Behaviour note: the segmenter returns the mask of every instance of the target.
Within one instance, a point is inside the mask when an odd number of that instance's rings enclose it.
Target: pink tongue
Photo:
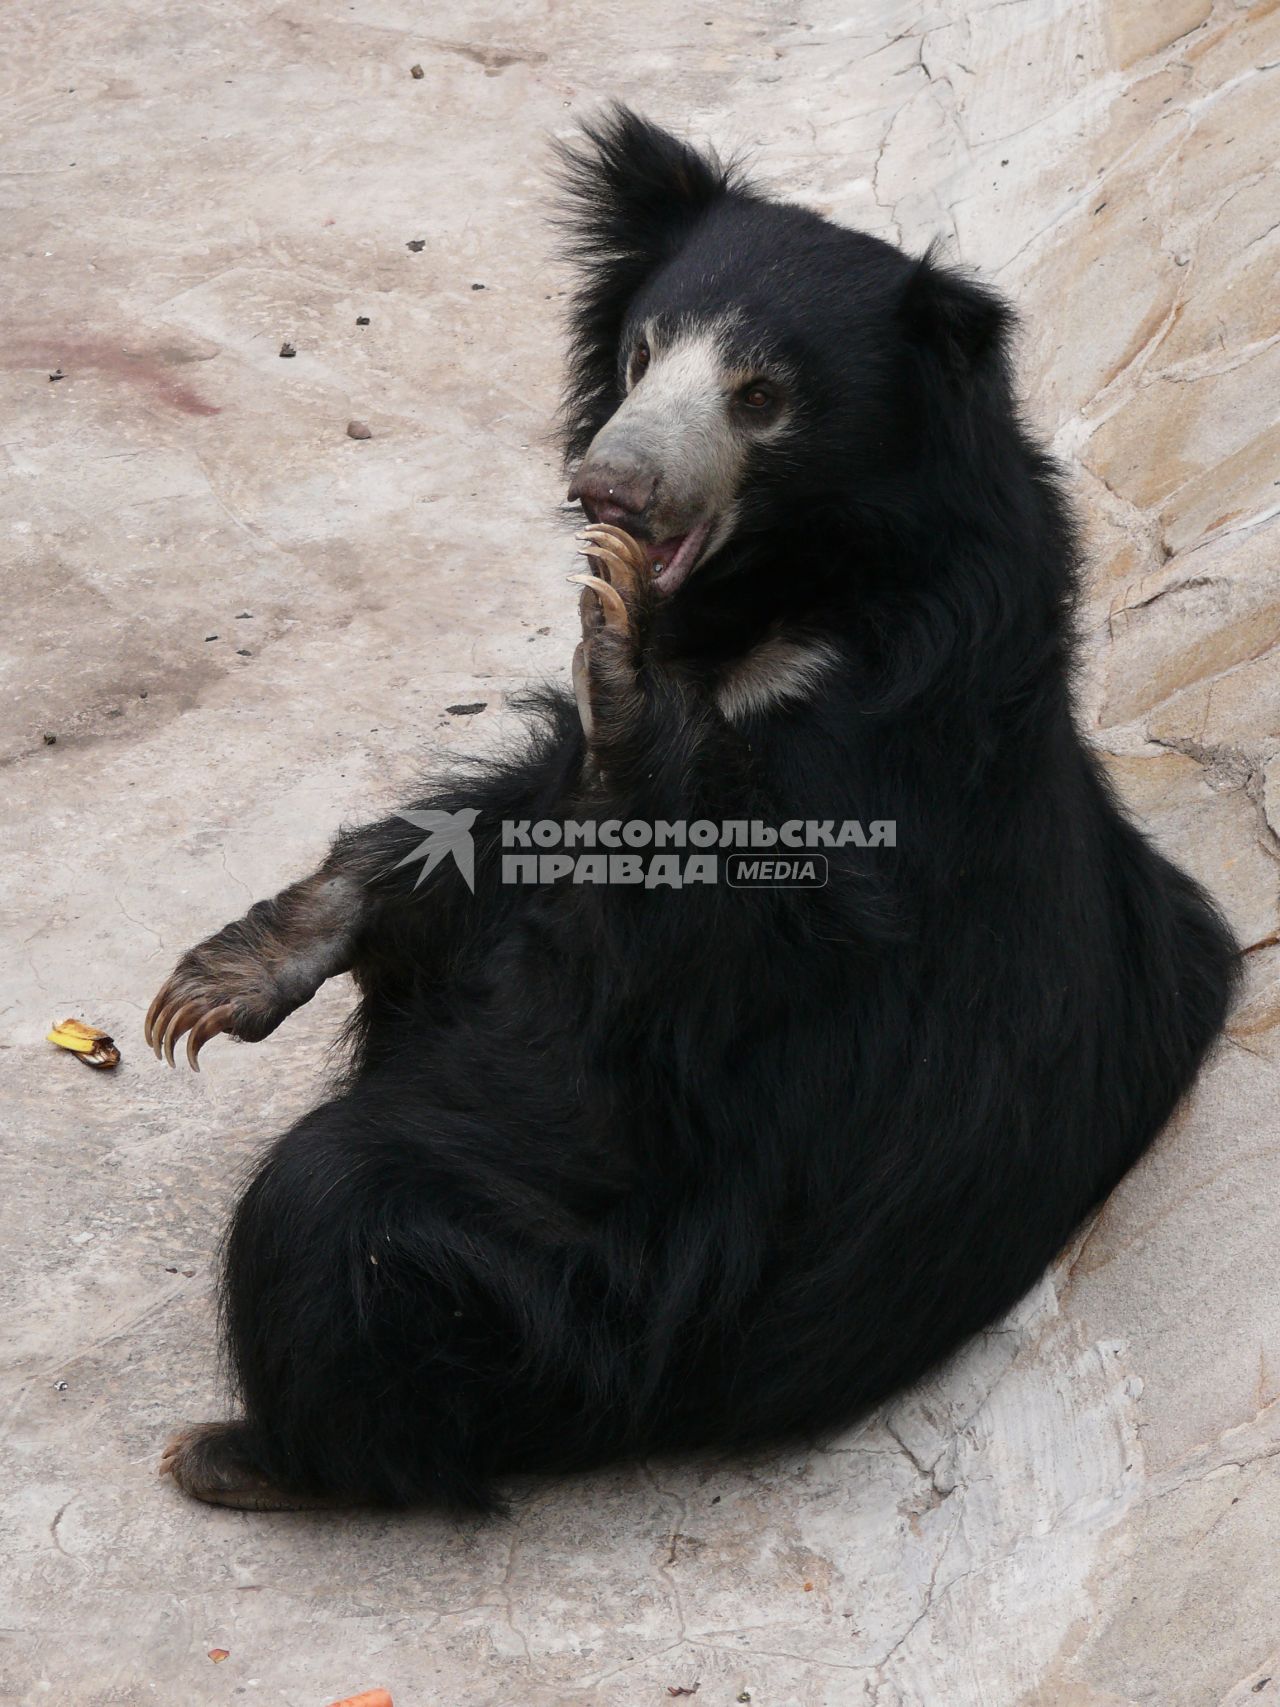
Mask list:
[[[656,544],[645,542],[644,549],[652,567],[668,567],[688,535],[672,537]]]
[[[661,597],[669,596],[683,584],[704,546],[712,524],[709,519],[700,522],[684,535],[672,537],[656,545],[646,546],[646,553],[654,571],[655,587]]]

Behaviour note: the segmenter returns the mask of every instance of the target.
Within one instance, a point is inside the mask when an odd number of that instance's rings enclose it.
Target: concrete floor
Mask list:
[[[959,0],[735,5],[370,0],[8,0],[0,61],[1,530],[5,539],[3,738],[5,1383],[0,1694],[17,1703],[321,1703],[381,1683],[400,1707],[655,1704],[697,1684],[699,1703],[785,1707],[1228,1707],[1280,1698],[1280,1080],[1279,1076],[1280,582],[1276,581],[1280,18],[1274,0]],[[154,1472],[167,1428],[220,1412],[209,1290],[212,1254],[234,1185],[261,1144],[314,1099],[349,991],[335,986],[260,1049],[211,1045],[201,1078],[160,1067],[140,1045],[141,1014],[180,949],[313,864],[337,823],[390,807],[443,755],[501,739],[507,691],[568,663],[575,618],[549,425],[556,395],[563,288],[544,224],[545,140],[609,93],[727,146],[748,145],[777,189],[917,249],[938,233],[1021,304],[1027,410],[1070,465],[1092,548],[1081,713],[1125,794],[1159,840],[1213,885],[1250,950],[1247,997],[1193,1103],[1017,1316],[833,1450],[725,1466],[667,1465],[522,1490],[512,1522],[455,1526],[428,1515],[251,1517],[188,1506]],[[120,1070],[99,1076],[41,1041],[64,1014],[82,1014],[122,1040]]]

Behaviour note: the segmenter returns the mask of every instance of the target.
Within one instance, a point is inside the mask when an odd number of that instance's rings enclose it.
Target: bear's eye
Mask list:
[[[630,366],[630,375],[631,383],[635,384],[643,375],[650,364],[651,354],[649,347],[646,342],[642,341],[637,344],[632,356]]]
[[[746,408],[754,412],[768,411],[774,407],[777,401],[776,393],[768,384],[755,380],[738,392],[738,401]]]

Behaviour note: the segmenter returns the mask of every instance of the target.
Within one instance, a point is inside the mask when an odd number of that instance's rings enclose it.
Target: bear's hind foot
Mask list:
[[[230,1421],[197,1425],[173,1436],[164,1449],[159,1468],[160,1475],[170,1474],[179,1488],[188,1496],[209,1503],[242,1510],[271,1511],[326,1509],[345,1504],[339,1498],[287,1492],[273,1485],[257,1465],[253,1450],[254,1432],[247,1422]]]

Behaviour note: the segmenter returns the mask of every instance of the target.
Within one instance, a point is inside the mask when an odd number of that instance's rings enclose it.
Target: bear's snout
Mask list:
[[[610,524],[633,533],[640,525],[658,484],[658,473],[654,470],[589,455],[578,471],[568,491],[568,499],[580,501],[589,521]]]

